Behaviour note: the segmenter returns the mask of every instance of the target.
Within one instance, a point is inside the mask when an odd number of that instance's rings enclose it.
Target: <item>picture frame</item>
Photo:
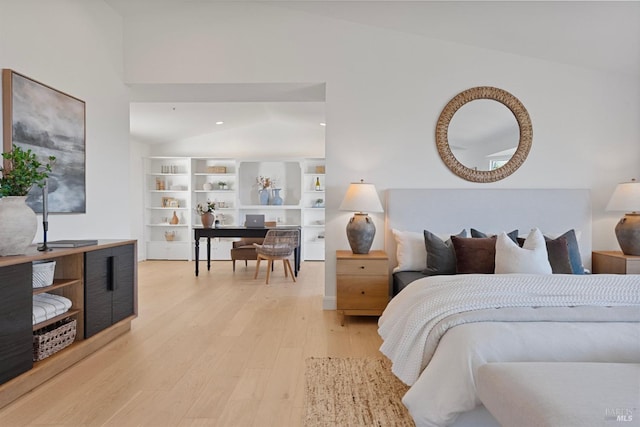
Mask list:
[[[14,144],[26,150],[30,149],[43,164],[49,156],[57,157],[47,181],[48,191],[48,213],[86,213],[86,107],[84,101],[9,69],[2,69],[3,149],[6,153],[12,150]],[[42,189],[35,185],[28,194],[26,202],[36,213],[43,213]]]
[[[176,201],[175,200],[173,197],[162,197],[161,200],[161,206],[165,208],[172,207],[172,203]]]

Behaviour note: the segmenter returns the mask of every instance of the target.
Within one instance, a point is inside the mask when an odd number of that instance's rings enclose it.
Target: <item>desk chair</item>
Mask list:
[[[243,238],[232,242],[232,247],[230,252],[234,273],[235,271],[235,264],[236,260],[244,260],[246,268],[248,265],[247,260],[257,260],[256,248],[253,243],[262,244],[265,238]],[[265,227],[276,227],[277,225],[276,221],[265,221]]]
[[[298,244],[299,237],[298,230],[282,230],[270,229],[267,233],[262,244],[255,244],[257,256],[256,270],[253,278],[256,279],[258,275],[261,260],[264,259],[268,261],[266,277],[266,284],[269,284],[270,273],[273,268],[273,260],[282,260],[284,269],[285,277],[290,273],[294,282],[296,282],[295,276],[289,260]]]
[[[264,240],[263,238],[243,238],[239,240],[232,242],[232,247],[230,251],[232,263],[233,263],[233,270],[235,273],[235,264],[236,260],[245,260],[245,268],[248,265],[247,260],[257,260],[257,255],[256,248],[253,244],[262,244]]]

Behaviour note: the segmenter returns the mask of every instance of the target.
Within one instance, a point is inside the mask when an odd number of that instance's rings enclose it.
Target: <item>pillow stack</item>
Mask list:
[[[544,236],[539,229],[533,229],[525,239],[518,238],[518,230],[492,235],[470,228],[472,238],[467,236],[466,229],[449,237],[437,235],[427,230],[422,233],[392,230],[397,244],[397,258],[398,264],[393,271],[420,271],[426,275],[479,274],[506,274],[510,273],[537,274],[585,274],[580,255],[576,234],[573,229],[555,238]]]

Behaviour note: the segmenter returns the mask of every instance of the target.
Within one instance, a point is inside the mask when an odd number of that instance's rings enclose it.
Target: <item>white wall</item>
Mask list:
[[[330,306],[335,292],[333,250],[348,247],[343,231],[349,215],[336,209],[349,182],[362,178],[377,185],[379,191],[392,187],[467,188],[591,188],[593,197],[594,248],[616,249],[612,228],[619,215],[603,212],[615,183],[640,174],[640,86],[636,77],[607,74],[550,62],[340,21],[254,3],[228,4],[180,3],[180,10],[145,10],[125,21],[125,81],[135,83],[221,83],[326,82],[327,216],[326,306]],[[447,101],[461,90],[478,85],[492,85],[508,90],[522,101],[531,115],[534,130],[533,147],[525,164],[512,176],[495,184],[476,184],[462,181],[447,170],[438,157],[433,137],[436,119]],[[382,248],[382,233],[378,233],[374,247]],[[381,230],[383,217],[379,214],[375,220]]]
[[[181,4],[180,10],[154,11],[125,19],[125,79],[133,83],[237,83],[326,81],[326,109],[327,207],[325,308],[335,304],[335,250],[349,247],[343,230],[350,214],[337,209],[349,182],[362,178],[375,184],[380,192],[386,188],[591,188],[593,197],[594,249],[616,249],[613,227],[620,214],[604,213],[604,208],[616,183],[640,174],[640,88],[637,78],[588,70],[561,64],[330,19],[261,4]],[[446,169],[438,156],[434,139],[435,123],[442,108],[457,92],[480,84],[503,88],[519,98],[528,110],[533,123],[533,147],[526,162],[514,175],[495,184],[479,184],[463,181]],[[378,232],[373,248],[383,248],[382,233]],[[379,231],[383,226],[383,215],[374,216]]]
[[[83,100],[86,104],[86,172],[87,214],[49,215],[49,240],[83,238],[130,238],[129,154],[128,133],[128,93],[123,81],[122,19],[100,0],[58,0],[54,2],[46,0],[0,0],[0,67],[9,68],[45,84]],[[40,225],[36,239],[41,242],[42,230]]]

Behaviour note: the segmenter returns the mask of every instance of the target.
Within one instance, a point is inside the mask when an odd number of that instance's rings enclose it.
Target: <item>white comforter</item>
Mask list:
[[[474,372],[482,363],[504,361],[579,361],[640,362],[640,276],[604,275],[573,276],[569,275],[461,275],[424,278],[412,283],[390,302],[379,322],[379,332],[384,341],[381,351],[391,359],[393,372],[411,388],[403,400],[418,426],[443,426],[452,423],[459,413],[473,409],[479,402],[475,394]]]

